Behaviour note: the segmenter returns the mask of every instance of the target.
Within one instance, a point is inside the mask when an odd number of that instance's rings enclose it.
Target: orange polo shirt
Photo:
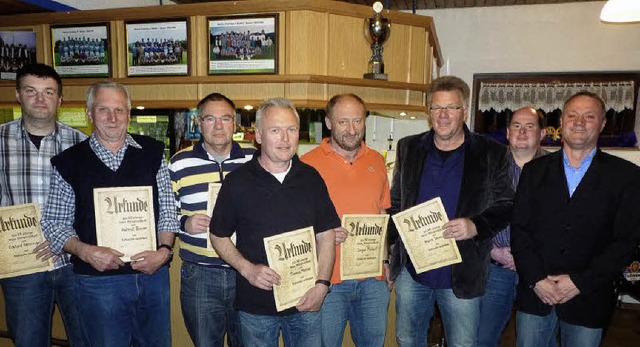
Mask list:
[[[329,138],[325,138],[319,146],[301,157],[302,161],[314,167],[322,176],[327,186],[332,201],[341,219],[344,214],[379,214],[382,210],[390,208],[390,194],[388,178],[385,163],[382,155],[366,146],[363,142],[360,150],[354,159],[353,163],[336,153],[329,144]],[[340,247],[339,244],[336,248],[336,259],[331,279],[331,283],[340,283]],[[383,275],[375,278],[383,280]]]

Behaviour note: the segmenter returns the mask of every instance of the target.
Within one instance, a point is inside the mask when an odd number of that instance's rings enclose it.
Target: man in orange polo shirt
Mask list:
[[[364,142],[366,115],[366,106],[361,98],[353,94],[341,94],[333,97],[327,104],[325,122],[331,133],[331,137],[324,139],[319,147],[302,156],[301,160],[317,169],[327,185],[331,199],[340,217],[346,214],[378,214],[390,207],[390,191],[384,159],[378,152],[367,147]],[[356,346],[380,346],[384,345],[390,287],[383,277],[340,281],[340,245],[336,245],[336,259],[331,280],[332,288],[325,298],[321,311],[322,325],[322,346],[341,346],[347,321],[350,322],[352,336]],[[346,230],[339,228],[338,242],[346,237]],[[385,274],[388,270],[388,260],[385,260]]]

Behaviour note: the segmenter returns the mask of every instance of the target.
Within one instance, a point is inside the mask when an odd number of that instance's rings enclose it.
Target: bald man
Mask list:
[[[480,323],[478,329],[478,347],[499,346],[501,335],[510,317],[518,278],[510,246],[510,227],[508,226],[493,238],[493,247],[491,251],[491,261],[485,294],[481,299],[480,316]],[[536,109],[529,107],[524,107],[516,110],[513,114],[507,130],[507,137],[509,144],[509,154],[508,158],[509,172],[515,190],[517,186],[522,168],[524,164],[549,152],[540,148],[540,143],[545,134],[544,121],[542,115],[538,113]]]

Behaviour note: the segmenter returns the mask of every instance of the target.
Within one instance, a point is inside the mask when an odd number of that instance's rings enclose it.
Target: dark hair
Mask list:
[[[345,94],[339,94],[332,97],[328,102],[326,106],[325,112],[327,117],[331,118],[335,105],[342,101],[342,100],[350,98],[359,103],[362,107],[366,117],[367,111],[365,102],[358,96],[352,93],[347,93]]]
[[[445,91],[455,91],[459,92],[462,98],[463,105],[465,108],[469,108],[470,89],[467,83],[461,79],[455,76],[443,76],[434,80],[427,89],[427,103],[430,104],[432,99],[432,95],[436,92]]]
[[[49,65],[38,63],[26,65],[17,71],[16,78],[16,90],[20,90],[23,78],[28,75],[35,76],[41,78],[50,78],[54,79],[57,83],[58,87],[58,93],[61,97],[62,93],[62,80],[61,78],[54,68]]]
[[[589,97],[597,101],[601,108],[603,117],[605,115],[606,111],[605,103],[601,97],[597,94],[586,90],[583,90],[573,95],[566,100],[563,105],[563,112],[569,102],[578,97],[582,96]]]
[[[230,99],[224,95],[220,93],[215,92],[206,96],[197,104],[196,108],[200,116],[202,109],[207,102],[211,102],[222,101],[227,103],[234,111],[235,112],[236,107],[234,102]]]

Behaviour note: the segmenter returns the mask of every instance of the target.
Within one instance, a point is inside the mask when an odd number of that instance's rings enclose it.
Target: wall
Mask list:
[[[418,10],[418,14],[432,17],[438,30],[438,36],[444,59],[444,63],[439,75],[453,74],[462,78],[471,86],[474,73],[525,72],[613,71],[640,70],[640,23],[624,24],[609,24],[600,22],[599,15],[605,1],[587,2],[541,5],[530,5],[430,10]],[[409,124],[409,133],[416,133],[426,130],[426,121],[401,121]],[[382,137],[388,137],[389,119],[378,117],[377,128]],[[625,151],[623,157],[640,164],[640,153]],[[371,140],[372,122],[368,121],[367,141]],[[372,146],[380,150],[380,140],[377,136]],[[394,140],[401,139],[400,134],[396,132]],[[473,119],[469,118],[470,127],[473,128]]]
[[[440,74],[454,74],[472,83],[474,73],[511,72],[597,71],[636,70],[640,69],[640,24],[608,24],[600,22],[599,17],[604,1],[542,5],[530,5],[434,10],[420,10],[418,14],[432,16],[436,25],[445,63]]]

